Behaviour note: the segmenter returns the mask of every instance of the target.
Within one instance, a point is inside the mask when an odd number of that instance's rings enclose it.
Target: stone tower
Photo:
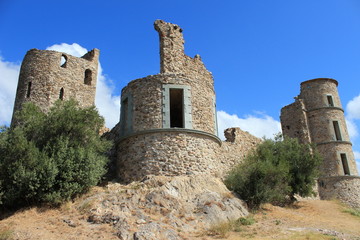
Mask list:
[[[160,42],[160,74],[150,76],[132,81],[121,91],[121,114],[120,121],[117,159],[118,169],[118,176],[124,181],[138,180],[149,174],[173,176],[173,175],[192,174],[217,171],[216,153],[222,143],[217,136],[217,130],[214,87],[212,74],[207,71],[199,55],[192,58],[184,54],[184,42],[181,28],[177,25],[158,20],[153,24],[159,34]]]
[[[352,197],[352,201],[360,205],[360,181],[352,148],[344,116],[344,111],[341,104],[337,89],[338,83],[336,80],[328,78],[320,78],[309,80],[301,83],[301,90],[299,96],[295,97],[295,102],[281,109],[281,122],[283,134],[288,137],[297,138],[303,143],[312,143],[316,144],[318,150],[323,157],[324,161],[321,167],[322,174],[319,180],[319,193],[321,198],[326,199],[334,197],[342,199],[349,199],[348,194],[352,194],[347,187],[352,186],[351,191],[355,192],[358,196]]]
[[[80,58],[72,56],[68,54],[54,51],[46,50],[31,49],[26,54],[22,63],[19,78],[14,108],[14,113],[21,109],[22,104],[26,102],[33,102],[45,112],[53,105],[56,100],[61,99],[63,100],[72,98],[78,101],[80,105],[84,107],[93,105],[95,98],[96,84],[98,67],[99,49],[93,49]],[[14,122],[14,117],[12,123]]]

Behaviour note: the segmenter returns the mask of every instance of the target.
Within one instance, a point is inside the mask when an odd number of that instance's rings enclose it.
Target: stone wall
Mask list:
[[[360,208],[360,176],[336,176],[330,177],[320,178],[318,182],[318,186],[320,198],[327,200],[338,199],[354,208]]]
[[[250,153],[262,140],[256,137],[245,131],[243,131],[239,128],[229,128],[224,131],[226,141],[222,142],[221,148],[219,148],[217,154],[217,158],[222,164],[223,169],[220,174],[221,177],[225,176],[229,170],[231,170],[234,166],[242,161],[246,155]]]
[[[14,112],[20,110],[23,103],[29,101],[34,103],[46,112],[53,105],[55,101],[61,98],[65,100],[72,98],[78,101],[81,106],[85,107],[94,105],[97,76],[99,51],[95,49],[89,52],[80,58],[59,52],[46,50],[31,49],[27,53],[22,63],[18,84],[14,108]]]
[[[119,146],[118,159],[118,176],[125,181],[139,180],[148,175],[159,175],[168,176],[187,175],[208,173],[216,175],[222,169],[221,162],[216,160],[216,152],[220,145],[219,140],[210,135],[205,135],[199,132],[195,132],[174,129],[165,131],[155,131],[139,134],[122,140]]]
[[[226,129],[228,140],[224,142],[210,134],[193,130],[169,129],[144,131],[140,133],[120,140],[121,144],[119,145],[117,163],[118,175],[122,181],[127,181],[140,180],[148,175],[158,175],[169,176],[207,174],[222,178],[237,164],[241,162],[247,154],[257,146],[262,140],[253,136],[247,132],[243,131],[239,128]]]

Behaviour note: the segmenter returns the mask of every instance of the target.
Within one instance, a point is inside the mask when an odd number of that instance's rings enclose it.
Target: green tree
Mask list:
[[[281,205],[295,200],[295,195],[297,194],[303,197],[309,196],[313,194],[313,187],[317,178],[319,173],[318,168],[322,160],[321,157],[313,146],[308,144],[300,144],[297,139],[285,138],[283,141],[280,135],[273,140],[266,139],[251,153],[244,159],[244,161],[231,170],[224,183],[232,190],[239,194],[242,199],[248,204],[250,208],[257,209],[262,203],[272,203],[277,205]]]
[[[79,194],[86,192],[90,187],[97,184],[106,171],[107,158],[105,154],[111,146],[110,142],[100,138],[98,133],[104,122],[103,118],[99,115],[95,107],[80,108],[74,100],[68,101],[57,101],[47,114],[43,113],[32,103],[25,104],[21,112],[16,113],[17,125],[9,129],[3,128],[0,132],[0,201],[3,206],[21,206],[40,203],[58,204],[64,200],[68,200]]]

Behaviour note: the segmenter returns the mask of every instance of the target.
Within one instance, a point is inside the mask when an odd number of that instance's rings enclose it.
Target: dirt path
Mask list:
[[[232,233],[229,239],[233,240],[238,239],[252,239],[254,240],[261,239],[329,239],[333,240],[338,239],[354,240],[360,239],[360,218],[353,216],[348,213],[343,212],[345,207],[338,203],[330,201],[310,200],[304,200],[299,202],[293,208],[283,208],[270,205],[266,205],[265,208],[254,216],[257,222],[256,224],[250,226],[244,227],[244,230],[238,233]]]

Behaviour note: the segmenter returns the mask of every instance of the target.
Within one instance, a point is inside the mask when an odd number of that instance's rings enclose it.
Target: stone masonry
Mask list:
[[[360,178],[358,175],[356,164],[344,116],[344,111],[341,104],[337,89],[338,83],[336,80],[327,78],[320,78],[309,80],[301,83],[301,88],[300,95],[295,98],[295,102],[282,108],[281,113],[281,121],[283,134],[288,137],[297,138],[303,143],[312,143],[316,144],[318,150],[324,159],[321,169],[322,175],[319,179],[319,186],[318,186],[320,198],[325,199],[337,198],[353,206],[360,206]]]

